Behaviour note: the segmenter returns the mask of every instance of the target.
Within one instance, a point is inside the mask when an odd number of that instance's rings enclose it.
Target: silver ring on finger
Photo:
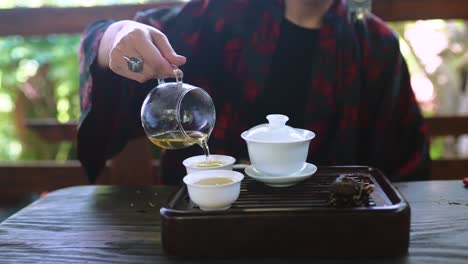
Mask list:
[[[143,58],[137,57],[131,57],[123,56],[127,62],[128,70],[135,73],[138,73],[143,71],[143,68],[144,62]]]

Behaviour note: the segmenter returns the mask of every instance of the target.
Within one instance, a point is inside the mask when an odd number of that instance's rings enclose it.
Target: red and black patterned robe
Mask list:
[[[305,128],[315,132],[317,136],[310,144],[308,161],[318,165],[369,165],[381,169],[393,180],[406,180],[423,179],[429,176],[429,166],[427,126],[425,125],[411,88],[407,67],[400,53],[398,38],[392,30],[376,17],[371,15],[362,21],[354,21],[350,18],[345,0],[336,0],[324,16],[320,32],[316,64],[308,90],[305,111]],[[248,158],[245,143],[240,137],[241,133],[249,128],[251,119],[255,114],[257,100],[263,91],[280,31],[280,23],[284,13],[284,1],[249,1],[243,0],[221,1],[195,0],[182,7],[155,9],[137,14],[136,20],[156,27],[167,35],[176,52],[187,57],[187,63],[182,68],[185,82],[204,88],[213,97],[217,110],[217,122],[209,141],[212,153],[231,155],[239,159]],[[130,137],[143,135],[139,113],[143,98],[156,82],[138,83],[97,68],[95,62],[98,45],[103,33],[113,21],[96,21],[85,30],[80,51],[80,93],[82,112],[78,134],[78,155],[91,181],[95,180],[103,166],[105,161],[120,151]],[[182,159],[190,155],[201,154],[201,148],[193,147],[185,150],[168,151],[162,156],[163,180],[167,184],[177,183],[183,175]],[[285,87],[284,93],[294,92],[294,87]]]

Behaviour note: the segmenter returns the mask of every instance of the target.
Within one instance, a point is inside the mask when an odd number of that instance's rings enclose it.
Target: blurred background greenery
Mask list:
[[[53,118],[63,123],[78,120],[80,113],[79,107],[77,50],[81,35],[64,35],[66,34],[32,37],[12,36],[0,38],[0,161],[35,160],[61,160],[76,159],[75,146],[70,142],[51,144],[43,142],[24,126],[26,120],[41,118]],[[389,24],[400,34],[402,52],[406,59],[411,72],[413,88],[423,111],[426,116],[441,114],[458,114],[468,110],[463,108],[468,102],[463,100],[464,96],[468,98],[467,92],[462,89],[464,81],[462,72],[467,69],[468,54],[467,45],[468,29],[464,21],[429,20],[401,22]],[[2,0],[0,4],[0,8],[33,7],[52,6],[56,7],[73,6],[87,6],[157,2],[159,1],[111,0],[72,0],[68,1],[54,0]],[[431,155],[435,158],[450,154],[452,146],[444,139],[436,139],[432,141]]]
[[[41,141],[34,133],[25,127],[25,120],[41,118],[53,118],[62,123],[78,120],[80,113],[78,87],[78,64],[77,51],[80,39],[80,34],[60,34],[56,35],[28,37],[16,36],[0,37],[0,91],[0,161],[33,160],[67,160],[76,158],[75,146],[70,142],[64,142],[52,144]],[[41,7],[71,7],[147,3],[159,1],[117,0],[71,0],[67,1],[55,0],[1,0],[0,5],[1,9],[24,7],[30,8]]]

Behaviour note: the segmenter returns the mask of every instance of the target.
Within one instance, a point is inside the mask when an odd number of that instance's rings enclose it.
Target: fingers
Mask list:
[[[173,65],[179,66],[185,63],[186,58],[175,53],[166,36],[159,31],[146,25],[140,25],[137,23],[131,22],[128,27],[123,27],[117,36],[113,46],[109,53],[109,68],[116,73],[123,76],[137,81],[141,83],[151,79],[173,77],[174,75]],[[138,57],[143,59],[143,70],[140,72],[133,72],[128,68],[126,57]]]
[[[167,38],[164,34],[157,30],[151,30],[150,32],[152,41],[154,42],[164,58],[171,64],[178,66],[185,64],[186,60],[185,56],[178,55],[173,49]]]
[[[141,45],[136,46],[136,49],[141,56],[145,59],[146,64],[155,70],[152,74],[154,78],[166,78],[174,75],[173,72],[173,68],[169,62],[162,55],[160,51],[151,41],[148,37],[141,40]]]

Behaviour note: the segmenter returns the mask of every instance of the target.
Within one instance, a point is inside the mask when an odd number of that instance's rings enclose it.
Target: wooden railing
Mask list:
[[[166,2],[155,4],[131,5],[95,7],[63,8],[21,8],[0,10],[0,36],[13,35],[41,35],[63,33],[77,33],[82,31],[86,25],[93,21],[100,19],[131,19],[137,11],[146,10],[150,8],[178,4],[180,1],[166,1]],[[467,2],[464,0],[373,0],[373,12],[386,21],[396,21],[426,19],[450,19],[454,18],[461,19],[468,19],[468,8],[466,8]]]
[[[25,36],[36,35],[60,34],[67,33],[80,33],[90,22],[101,19],[114,19],[119,20],[128,19],[132,19],[137,12],[156,7],[169,6],[178,3],[173,1],[156,4],[128,5],[113,6],[91,7],[61,8],[20,8],[0,10],[0,36],[13,35],[21,35]]]
[[[75,8],[21,8],[0,10],[0,36],[19,35],[25,36],[70,33],[79,33],[91,22],[98,19],[131,19],[137,11],[145,10],[155,7],[179,4],[178,0],[155,4]],[[83,170],[77,161],[71,161],[60,163],[50,161],[46,162],[7,164],[0,164],[0,187],[0,197],[8,196],[13,197],[32,191],[50,190],[67,186],[83,184],[87,183]],[[151,147],[146,139],[139,139],[131,142],[124,151],[107,164],[99,183],[126,184],[153,184],[158,182],[159,162],[151,159]],[[466,0],[373,0],[373,12],[385,20],[392,21],[427,19],[468,19],[468,11]],[[60,124],[53,120],[38,120],[29,122],[27,126],[35,131],[40,137],[49,142],[58,142],[64,140],[74,140],[76,133],[76,123]],[[436,136],[445,135],[460,135],[468,132],[468,117],[438,117],[427,119],[432,135]],[[432,179],[444,179],[459,178],[468,174],[468,160],[439,160],[434,162]]]
[[[468,116],[451,116],[449,117],[436,117],[426,118],[426,122],[429,128],[430,134],[432,138],[443,136],[451,136],[458,137],[465,134],[468,134]],[[465,158],[461,159],[448,159],[444,158],[432,161],[431,179],[460,179],[464,177],[468,177],[468,159]]]

